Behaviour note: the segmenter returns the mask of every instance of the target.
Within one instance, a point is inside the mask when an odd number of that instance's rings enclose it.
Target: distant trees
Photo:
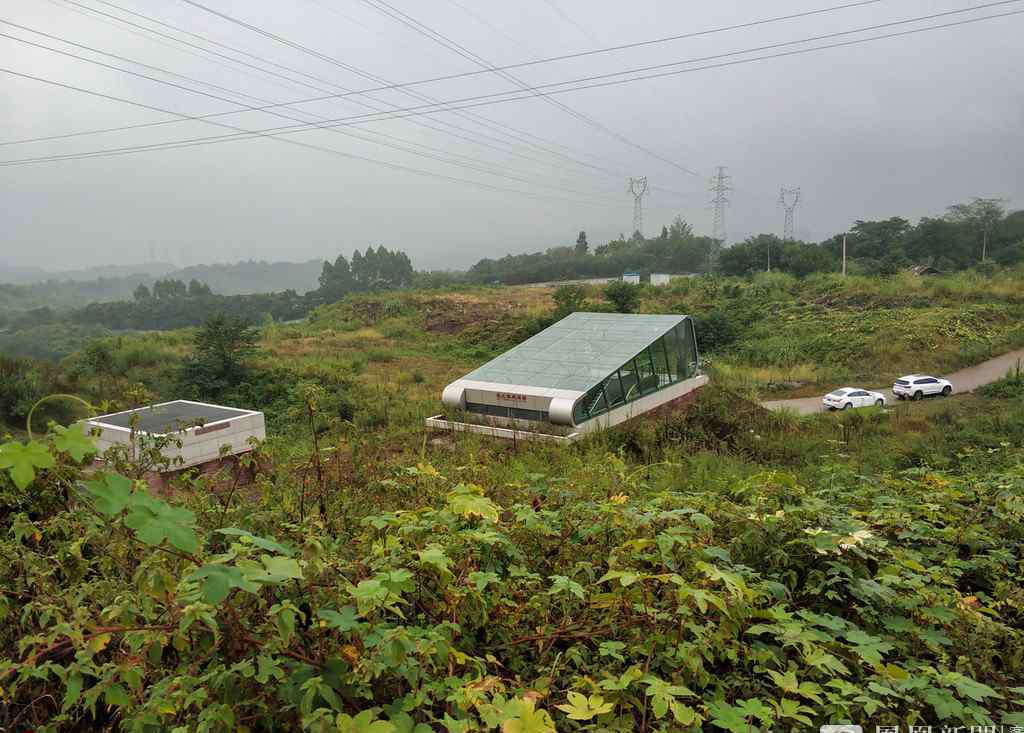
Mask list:
[[[338,256],[334,262],[324,261],[319,281],[320,286],[315,295],[320,302],[333,302],[352,292],[376,292],[408,287],[412,284],[415,274],[409,257],[400,250],[389,250],[383,246],[375,248],[371,246],[363,254],[357,249],[352,256],[351,263],[342,255]]]
[[[152,299],[165,300],[171,300],[189,297],[190,298],[209,296],[213,294],[211,288],[206,284],[194,278],[190,280],[187,286],[182,280],[170,278],[158,280],[153,284],[152,290],[144,283],[140,283],[134,290],[133,297],[135,301],[144,302]]]
[[[586,232],[581,230],[577,238],[574,252],[576,256],[586,256],[589,252],[589,244],[588,244]]]
[[[988,244],[992,230],[1005,216],[1005,210],[1002,199],[988,198],[974,198],[971,202],[947,207],[947,218],[955,222],[962,223],[978,237],[981,243],[981,262],[985,262],[987,258]]]
[[[569,284],[560,287],[553,293],[552,297],[556,306],[554,316],[555,319],[560,319],[574,312],[585,310],[586,296],[586,287],[578,284]]]
[[[671,225],[664,228],[661,236],[652,240],[635,236],[627,240],[621,236],[597,247],[592,247],[584,231],[579,232],[574,246],[553,247],[541,252],[517,255],[508,255],[499,259],[482,259],[470,268],[468,276],[472,282],[498,282],[512,284],[564,279],[618,276],[625,271],[632,270],[675,272],[701,272],[706,268],[713,241],[707,237],[697,236],[686,222],[677,217]]]
[[[70,312],[66,317],[71,323],[85,325],[100,325],[117,330],[162,330],[201,325],[211,313],[225,313],[257,324],[270,317],[277,321],[288,321],[303,317],[312,305],[309,299],[292,291],[275,293],[229,296],[214,294],[188,296],[186,287],[186,297],[164,298],[149,297],[141,300],[94,303]]]
[[[481,259],[466,273],[470,282],[496,282],[514,284],[594,277],[616,277],[627,271],[685,273],[703,273],[713,266],[724,275],[743,275],[766,271],[771,254],[771,269],[802,277],[817,272],[839,272],[844,234],[838,234],[818,243],[784,242],[773,234],[758,234],[722,250],[714,266],[711,259],[715,243],[711,238],[697,235],[686,221],[678,217],[653,238],[619,236],[601,245],[583,247],[585,232],[580,232],[575,247],[553,247],[541,252]],[[950,207],[945,217],[921,219],[916,225],[901,217],[873,220],[858,220],[845,235],[848,261],[853,272],[884,274],[897,272],[913,264],[929,264],[946,271],[965,269],[988,259],[1005,266],[1024,262],[1024,211],[1007,214],[1000,199],[975,199],[967,203]]]
[[[152,291],[153,297],[160,300],[168,300],[186,297],[188,293],[187,286],[183,281],[175,279],[168,279],[164,280],[158,280],[153,284]]]
[[[634,313],[639,303],[640,290],[640,286],[629,283],[619,280],[614,280],[605,287],[603,293],[606,299],[611,302],[617,312],[622,313]]]
[[[45,380],[38,367],[29,360],[10,358],[0,356],[0,424],[5,423],[22,422],[35,402],[45,394]]]
[[[195,279],[191,279],[188,285],[187,294],[188,297],[198,297],[213,295],[211,288],[207,285]]]
[[[193,340],[194,353],[182,363],[179,375],[179,385],[183,394],[194,399],[213,400],[223,399],[229,391],[236,390],[252,376],[250,360],[256,349],[257,331],[241,318],[221,314],[210,317],[196,333]]]

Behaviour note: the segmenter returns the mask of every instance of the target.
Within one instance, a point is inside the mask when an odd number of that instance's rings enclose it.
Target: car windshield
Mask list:
[[[845,396],[848,390],[844,389],[840,389],[830,392],[828,396],[839,397]]]
[[[898,384],[905,385],[909,384],[908,379],[904,379],[900,378],[902,379],[897,379],[896,382]]]

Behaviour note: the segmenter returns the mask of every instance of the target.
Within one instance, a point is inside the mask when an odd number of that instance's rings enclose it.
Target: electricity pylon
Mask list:
[[[630,178],[629,189],[634,198],[633,231],[643,236],[642,198],[648,191],[648,184],[646,176],[639,178]]]
[[[785,214],[785,218],[783,236],[783,241],[792,241],[794,238],[794,212],[796,207],[800,200],[801,190],[798,186],[793,188],[780,187],[780,193],[778,203],[784,208]]]

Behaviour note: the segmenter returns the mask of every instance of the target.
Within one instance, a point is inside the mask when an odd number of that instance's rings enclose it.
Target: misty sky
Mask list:
[[[468,109],[300,132],[130,154],[0,167],[0,281],[4,265],[34,265],[53,269],[165,259],[180,265],[252,258],[300,261],[379,244],[406,250],[418,268],[463,268],[482,258],[572,243],[581,228],[596,245],[632,228],[632,206],[627,177],[647,175],[652,189],[645,201],[645,234],[652,235],[679,214],[701,232],[711,233],[708,181],[717,165],[727,165],[735,185],[726,219],[730,242],[759,231],[780,232],[779,185],[803,187],[796,215],[796,236],[814,240],[841,231],[857,219],[939,215],[947,205],[976,196],[1006,198],[1012,208],[1024,206],[1024,44],[1024,14],[914,35],[553,96],[570,111],[537,97]],[[170,82],[176,88],[0,37],[0,67],[190,116],[240,110],[202,123],[0,72],[0,162],[233,135],[237,129],[260,130],[390,110],[516,90],[514,82],[489,73],[407,88],[255,111],[244,109],[381,86],[353,73],[353,67],[394,84],[477,70],[481,66],[385,15],[378,0],[200,0],[203,5],[284,39],[279,42],[181,0],[8,0],[2,4],[0,32]],[[583,0],[387,0],[395,7],[491,64],[502,65],[696,31],[843,4],[841,0],[587,2]],[[715,55],[984,4],[976,0],[886,0],[795,20],[513,70],[518,79],[532,86]],[[831,43],[1023,9],[1024,1],[835,39]],[[19,144],[14,141],[167,120],[172,124]],[[190,35],[127,13],[126,9],[177,27]],[[62,39],[121,57],[117,59],[63,43]],[[119,22],[114,17],[160,31],[162,37]]]

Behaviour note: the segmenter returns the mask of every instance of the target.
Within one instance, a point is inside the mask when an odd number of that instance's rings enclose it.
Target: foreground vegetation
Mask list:
[[[57,365],[0,360],[0,415],[15,434],[0,446],[0,729],[146,731],[347,731],[367,733],[446,731],[803,731],[825,723],[983,725],[1024,723],[1024,402],[1019,371],[977,395],[802,420],[766,412],[744,396],[801,375],[804,385],[958,365],[1021,343],[1022,278],[1011,272],[927,278],[693,278],[662,288],[473,288],[364,294],[319,307],[300,323],[252,326],[228,316],[212,319],[201,329],[101,337]],[[423,433],[422,418],[436,411],[442,386],[571,309],[693,312],[715,379],[689,410],[631,425],[565,449]],[[228,466],[219,476],[183,472],[158,496],[137,480],[146,467],[121,453],[96,472],[89,438],[64,426],[86,411],[76,400],[48,400],[24,421],[41,396],[73,392],[103,411],[185,396],[265,409],[271,437],[248,460],[255,482],[241,486]]]
[[[0,454],[3,536],[0,566],[0,725],[26,724],[41,730],[338,730],[342,731],[803,730],[825,722],[991,724],[1024,721],[1024,628],[1021,565],[1024,547],[1024,401],[983,398],[889,415],[875,411],[802,423],[737,406],[734,395],[711,390],[688,413],[599,438],[569,450],[487,443],[468,436],[387,453],[333,430],[268,446],[255,459],[264,467],[254,488],[238,491],[227,478],[183,476],[169,500],[150,495],[123,460],[110,471],[84,476],[80,465],[91,449],[84,435],[59,429],[33,443],[7,443]]]

